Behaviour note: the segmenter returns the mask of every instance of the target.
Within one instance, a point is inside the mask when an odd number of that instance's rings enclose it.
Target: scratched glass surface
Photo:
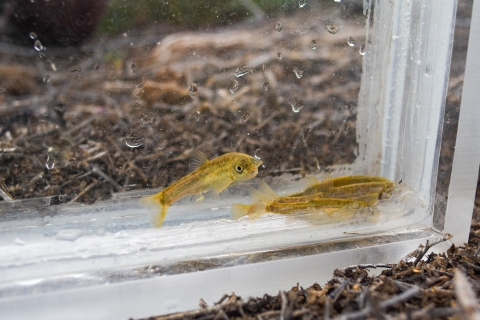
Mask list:
[[[265,180],[280,196],[299,191],[308,183],[304,177],[314,175],[321,179],[327,172],[333,176],[379,172],[365,167],[358,137],[373,124],[357,121],[357,109],[364,57],[368,56],[367,30],[373,23],[373,5],[368,1],[268,1],[227,1],[223,3],[207,1],[85,1],[85,7],[51,0],[48,5],[41,0],[26,4],[4,4],[2,9],[0,56],[0,269],[5,276],[0,281],[0,296],[12,296],[75,286],[96,284],[255,262],[251,255],[260,252],[275,252],[281,249],[390,233],[401,234],[416,231],[427,225],[425,205],[407,185],[400,183],[391,198],[381,201],[375,208],[360,210],[349,216],[316,216],[308,213],[289,216],[267,214],[256,220],[232,220],[230,214],[232,203],[250,203],[249,190]],[[139,198],[160,191],[189,172],[189,155],[199,149],[210,159],[229,152],[240,152],[254,156],[263,162],[256,178],[228,188],[229,192],[197,202],[181,201],[170,207],[162,229],[151,228],[147,211],[139,203]],[[99,276],[102,270],[117,270],[114,276]],[[273,254],[260,260],[277,259]]]

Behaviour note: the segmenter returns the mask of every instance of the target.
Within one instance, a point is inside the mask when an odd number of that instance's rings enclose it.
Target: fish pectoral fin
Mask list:
[[[217,200],[219,199],[219,194],[217,193],[213,190],[210,190],[205,193],[204,198],[216,201]]]
[[[198,150],[193,150],[190,155],[189,166],[191,171],[193,171],[197,169],[201,166],[207,162],[208,162],[208,158],[202,152]]]
[[[204,198],[203,194],[201,193],[195,193],[197,194],[193,194],[187,195],[181,199],[180,198],[179,202],[187,204],[190,204],[198,201],[202,201]]]
[[[227,188],[232,182],[233,181],[229,179],[227,180],[221,180],[217,181],[211,185],[211,190],[212,190],[217,194],[219,194]]]

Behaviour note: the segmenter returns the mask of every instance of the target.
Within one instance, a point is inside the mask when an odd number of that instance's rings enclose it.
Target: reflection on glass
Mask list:
[[[250,154],[261,147],[268,170],[261,170],[260,176],[281,175],[283,171],[310,174],[329,166],[352,163],[356,158],[355,118],[363,49],[350,49],[356,39],[364,39],[364,19],[361,6],[327,1],[316,3],[304,1],[288,5],[272,0],[245,5],[234,1],[214,5],[207,1],[200,1],[192,13],[192,6],[182,2],[160,2],[143,0],[139,2],[116,1],[85,4],[84,13],[73,3],[62,9],[73,13],[74,21],[59,29],[51,17],[57,13],[35,2],[28,8],[21,3],[2,9],[11,17],[2,30],[5,36],[0,57],[1,149],[15,151],[2,153],[0,176],[14,199],[65,196],[65,202],[92,203],[111,198],[116,189],[108,180],[120,185],[122,191],[155,187],[166,187],[187,173],[188,154],[196,148],[212,156],[234,151]],[[90,173],[94,166],[110,178],[98,184],[98,176]],[[308,128],[308,138],[302,134]]]

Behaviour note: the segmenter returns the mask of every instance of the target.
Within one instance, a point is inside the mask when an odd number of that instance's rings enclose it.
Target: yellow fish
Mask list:
[[[247,215],[250,219],[254,219],[267,212],[281,214],[290,214],[299,213],[307,211],[322,211],[330,215],[330,214],[343,208],[356,209],[363,207],[370,206],[378,202],[379,198],[378,193],[374,193],[359,195],[353,198],[342,199],[338,198],[314,198],[299,202],[282,202],[276,201],[282,197],[277,198],[275,193],[271,190],[269,186],[263,183],[261,187],[263,192],[255,189],[251,191],[252,205],[236,204],[232,206],[232,219],[238,219]]]
[[[315,177],[311,177],[308,185],[302,192],[296,193],[289,195],[289,197],[299,197],[319,193],[323,193],[328,191],[332,189],[346,186],[350,185],[368,183],[385,183],[385,192],[390,192],[393,190],[394,186],[393,182],[385,178],[376,176],[357,175],[351,176],[343,176],[335,178],[331,178],[329,175],[320,182],[319,183]]]
[[[379,199],[382,194],[389,198],[390,197],[394,188],[394,182],[367,182],[363,183],[359,183],[341,186],[332,188],[323,192],[313,193],[314,190],[312,189],[304,195],[300,196],[292,196],[278,197],[277,202],[301,202],[316,198],[342,198],[355,199],[364,195],[376,193]]]
[[[199,198],[202,192],[212,191],[218,194],[227,188],[231,183],[245,181],[254,178],[258,173],[258,167],[262,164],[261,160],[245,154],[239,153],[228,153],[220,156],[212,160],[208,160],[203,153],[197,151],[192,154],[190,165],[197,169],[183,177],[162,191],[156,194],[142,199],[141,203],[147,207],[151,213],[151,222],[154,227],[160,227],[163,223],[169,206],[178,200],[189,195],[198,195]]]
[[[346,176],[333,179],[328,178],[319,183],[314,177],[311,184],[302,192],[287,196],[280,196],[273,191],[266,183],[260,181],[260,190],[253,189],[251,193],[253,204],[249,205],[234,205],[232,208],[232,218],[237,219],[243,216],[247,215],[251,218],[255,218],[266,212],[285,214],[296,213],[308,211],[322,211],[330,215],[332,213],[344,208],[348,211],[361,207],[373,206],[378,202],[382,194],[390,196],[395,187],[394,183],[387,179],[379,177],[369,176]]]

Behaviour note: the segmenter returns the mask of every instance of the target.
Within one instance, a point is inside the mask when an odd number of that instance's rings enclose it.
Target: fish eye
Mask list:
[[[236,167],[236,171],[239,173],[241,173],[243,171],[243,167],[241,165],[237,165]]]

